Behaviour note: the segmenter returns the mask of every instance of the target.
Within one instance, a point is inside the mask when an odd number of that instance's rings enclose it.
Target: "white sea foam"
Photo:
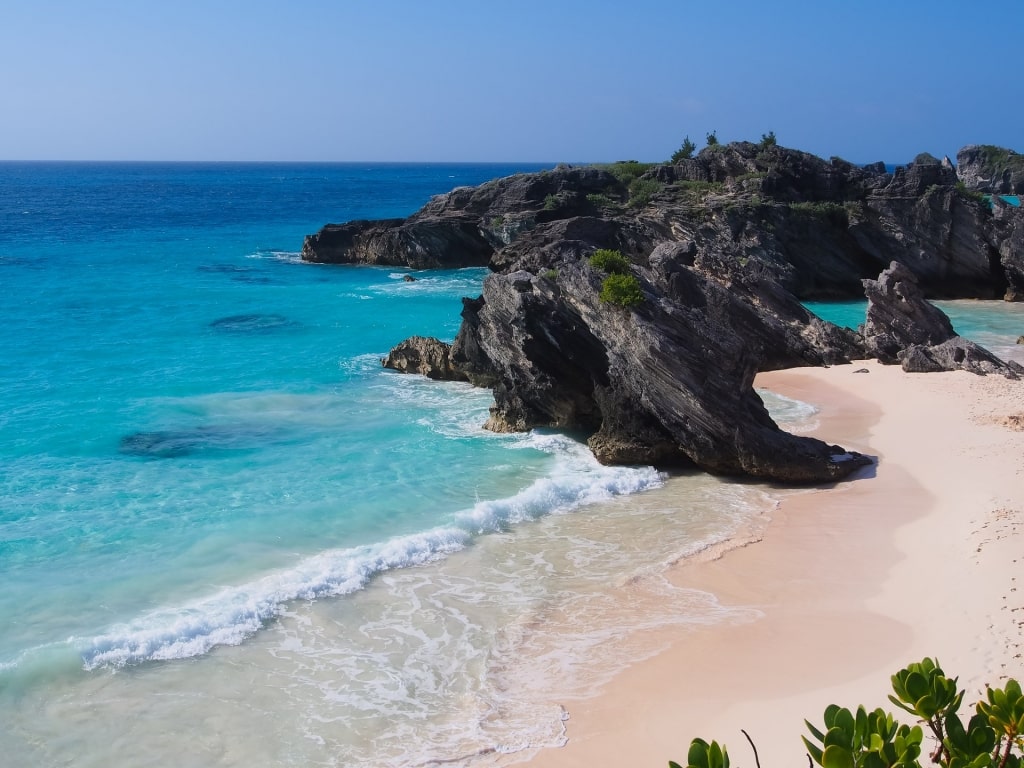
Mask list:
[[[430,530],[359,547],[327,551],[305,559],[298,564],[237,587],[230,587],[185,605],[157,610],[126,624],[116,626],[91,639],[71,640],[80,650],[85,669],[125,666],[153,660],[181,659],[205,654],[218,645],[238,645],[282,612],[289,602],[345,595],[364,588],[373,577],[386,571],[425,564],[467,547],[477,535],[505,530],[510,526],[550,514],[567,512],[588,504],[658,486],[664,479],[654,468],[604,467],[594,460],[585,447],[561,435],[531,434],[513,445],[541,450],[557,456],[554,472],[508,498],[479,501],[470,508],[454,514],[450,523]]]
[[[784,429],[794,432],[805,432],[814,429],[817,425],[816,415],[820,412],[816,407],[808,403],[781,395],[766,389],[760,388],[756,392],[761,398],[773,419]]]
[[[299,264],[305,264],[308,262],[303,262],[301,256],[301,252],[290,251],[277,249],[263,249],[246,255],[246,258],[255,259],[266,259]]]

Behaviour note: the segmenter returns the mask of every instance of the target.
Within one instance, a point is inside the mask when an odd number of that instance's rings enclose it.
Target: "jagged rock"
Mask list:
[[[885,363],[897,363],[900,352],[913,345],[931,346],[941,344],[956,335],[952,325],[945,313],[925,300],[915,275],[899,262],[894,261],[875,280],[865,279],[863,283],[868,304],[863,333],[867,353]]]
[[[963,370],[978,374],[999,373],[1016,379],[1024,370],[1019,364],[1002,360],[979,345],[956,334],[947,315],[925,299],[918,286],[915,276],[901,264],[894,262],[877,279],[864,281],[868,304],[863,334],[867,352],[884,363],[899,363],[907,372],[929,372]]]
[[[961,149],[957,154],[957,170],[959,178],[968,189],[994,194],[1011,195],[1024,194],[1024,156],[1010,150],[990,145],[970,145]]]
[[[309,262],[342,264],[355,263],[394,266],[406,266],[416,269],[483,266],[488,263],[494,250],[493,246],[481,233],[478,221],[472,216],[451,215],[443,217],[401,220],[355,221],[340,225],[327,225],[314,235],[307,236],[302,249],[302,259]]]
[[[1004,361],[979,345],[969,340],[957,336],[940,344],[932,346],[914,345],[901,352],[899,356],[902,367],[906,372],[935,372],[957,370],[962,370],[981,375],[997,373],[1017,380],[1024,372],[1024,368],[1013,361]]]
[[[358,263],[425,268],[448,268],[487,265],[495,251],[540,223],[586,212],[594,208],[587,198],[587,194],[611,192],[619,197],[626,193],[621,182],[606,171],[596,168],[560,166],[556,170],[510,176],[475,187],[461,187],[433,198],[419,211],[408,218],[373,221],[359,220],[340,225],[328,224],[317,233],[306,237],[301,256],[304,261],[320,263]]]
[[[463,300],[463,324],[449,353],[417,343],[388,357],[397,370],[452,372],[494,392],[495,402],[487,427],[505,431],[543,426],[585,431],[595,455],[606,463],[692,464],[714,472],[793,482],[823,482],[843,477],[868,461],[838,447],[779,431],[751,386],[756,372],[775,368],[833,363],[867,356],[862,338],[811,316],[795,298],[852,298],[895,257],[906,266],[893,285],[878,280],[879,306],[865,328],[873,353],[893,362],[905,357],[908,366],[940,364],[946,352],[957,364],[981,359],[975,351],[948,342],[945,329],[920,306],[905,317],[901,302],[912,299],[907,274],[916,279],[919,292],[958,297],[1008,295],[1024,287],[1024,220],[997,202],[993,208],[959,187],[951,163],[924,156],[891,175],[879,164],[860,168],[835,157],[830,161],[784,148],[742,143],[706,148],[694,159],[645,171],[643,199],[632,199],[625,169],[571,168],[521,175],[437,196],[409,219],[330,225],[305,241],[304,260],[448,267],[487,264],[495,271],[485,281],[482,297]],[[627,309],[599,301],[603,276],[586,259],[597,248],[619,249],[644,295],[641,305]]]
[[[488,275],[481,299],[464,301],[463,324],[452,350],[453,361],[475,382],[492,386],[496,400],[487,427],[499,431],[519,431],[541,426],[588,431],[591,450],[604,463],[692,464],[716,473],[741,474],[789,482],[821,482],[838,479],[866,463],[867,459],[815,440],[787,434],[774,425],[752,385],[755,372],[766,368],[835,362],[860,353],[855,337],[810,316],[794,299],[772,283],[743,280],[723,284],[709,265],[690,265],[690,248],[661,247],[651,267],[632,265],[647,298],[635,311],[602,303],[598,297],[603,277],[584,258],[598,245],[575,242],[560,250],[556,280],[533,276],[526,291],[526,272]]]
[[[957,174],[949,162],[924,155],[890,175],[880,163],[860,167],[835,157],[829,161],[787,148],[742,142],[705,148],[696,158],[649,169],[641,178],[658,189],[644,204],[631,206],[628,185],[604,168],[568,167],[496,180],[474,188],[460,188],[436,197],[409,219],[328,225],[304,241],[303,260],[442,268],[488,265],[495,270],[506,269],[533,241],[522,242],[537,228],[556,221],[589,229],[612,225],[621,237],[616,246],[632,255],[649,255],[655,245],[669,240],[693,240],[698,250],[723,253],[743,262],[757,259],[784,287],[804,299],[857,298],[861,279],[875,276],[894,258],[916,273],[923,290],[936,297],[1016,298],[1024,293],[1024,225],[1014,223],[1013,212],[995,209],[957,186]],[[590,235],[565,232],[564,239],[587,239]]]
[[[468,381],[467,376],[451,363],[451,345],[431,337],[414,336],[396,345],[382,361],[382,366],[404,373],[417,373],[436,380],[455,381]]]

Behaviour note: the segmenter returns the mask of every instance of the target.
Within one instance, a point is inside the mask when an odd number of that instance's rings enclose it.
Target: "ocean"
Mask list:
[[[486,270],[423,271],[302,264],[301,238],[328,222],[408,215],[437,193],[542,165],[2,163],[0,171],[0,618],[0,752],[10,766],[381,766],[506,764],[564,740],[565,700],[589,695],[643,648],[635,631],[650,627],[750,620],[754,612],[720,606],[712,595],[675,588],[663,577],[667,565],[763,524],[777,497],[768,487],[689,474],[669,477],[649,467],[601,467],[574,437],[546,431],[504,436],[482,430],[492,398],[485,390],[383,371],[379,360],[396,342],[416,333],[452,340],[459,326],[460,297],[478,295]],[[765,394],[776,417],[796,429],[813,418],[813,408]]]

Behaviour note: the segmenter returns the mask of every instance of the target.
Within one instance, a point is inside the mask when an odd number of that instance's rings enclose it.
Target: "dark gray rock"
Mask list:
[[[981,375],[997,373],[1016,380],[1024,373],[1024,368],[1013,361],[1003,361],[983,347],[969,340],[957,336],[940,344],[932,346],[914,345],[901,352],[899,356],[902,367],[906,372],[935,372],[957,370],[962,370]]]
[[[453,366],[450,355],[451,345],[431,337],[414,336],[396,345],[382,361],[382,366],[403,373],[413,373],[420,374],[432,379],[450,381],[468,381],[467,376]]]
[[[695,465],[711,472],[746,475],[796,483],[837,480],[868,461],[824,442],[786,434],[774,424],[752,386],[755,373],[764,368],[837,362],[860,352],[855,337],[810,316],[789,294],[755,280],[723,282],[710,265],[690,265],[690,248],[660,247],[652,266],[632,265],[646,297],[642,305],[632,310],[600,302],[601,274],[590,266],[580,244],[581,253],[565,248],[557,265],[557,280],[534,276],[527,291],[524,271],[488,276],[481,299],[464,303],[463,324],[452,350],[453,361],[475,382],[491,386],[496,399],[487,426],[497,431],[520,431],[541,426],[590,432],[589,446],[604,463],[651,463],[659,465]]]
[[[926,156],[891,175],[879,164],[861,168],[835,157],[830,161],[782,148],[740,143],[704,149],[695,159],[647,170],[641,178],[648,195],[634,200],[623,169],[563,168],[539,174],[525,174],[438,196],[407,220],[327,228],[308,239],[302,256],[310,260],[450,266],[488,263],[494,273],[485,280],[482,297],[463,300],[463,324],[447,359],[432,360],[425,370],[454,370],[474,384],[491,388],[496,401],[486,426],[502,431],[549,427],[585,432],[596,456],[603,462],[695,465],[709,471],[789,482],[825,482],[846,476],[868,460],[817,440],[786,434],[774,424],[751,385],[757,371],[842,362],[868,356],[862,337],[812,317],[796,299],[854,297],[897,256],[906,268],[875,285],[877,307],[866,327],[871,352],[889,361],[925,367],[953,362],[981,361],[980,353],[949,341],[949,329],[929,313],[923,294],[992,297],[1024,283],[1020,262],[1024,227],[1007,206],[992,208],[959,186],[950,163]],[[600,301],[603,275],[590,266],[588,256],[599,247],[621,251],[644,299],[629,309]],[[393,360],[395,368],[418,371],[427,353],[418,345]]]
[[[947,316],[924,298],[915,275],[903,265],[895,261],[874,280],[864,279],[863,284],[868,303],[863,333],[866,349],[869,355],[889,364],[898,362],[898,355],[906,348],[915,345],[933,346],[953,338],[956,334]]]
[[[930,372],[963,370],[978,374],[998,373],[1016,379],[1024,370],[1019,364],[1002,360],[979,345],[956,334],[948,317],[939,309],[926,300],[920,290],[915,276],[901,264],[894,262],[877,279],[863,281],[869,304],[863,332],[866,351],[884,363],[900,363],[907,372]]]

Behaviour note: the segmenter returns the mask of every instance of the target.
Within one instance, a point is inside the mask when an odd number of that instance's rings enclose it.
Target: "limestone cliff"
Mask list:
[[[441,195],[407,220],[330,226],[306,240],[302,257],[314,261],[401,264],[417,267],[489,264],[482,296],[464,300],[462,330],[440,364],[495,392],[489,428],[501,431],[544,426],[584,431],[596,456],[603,462],[698,466],[710,471],[790,482],[825,482],[846,476],[868,460],[838,447],[783,432],[774,424],[752,386],[756,372],[780,367],[829,364],[867,355],[863,337],[812,317],[797,298],[861,297],[863,279],[875,277],[895,259],[903,263],[924,293],[943,296],[1009,297],[1022,282],[1020,238],[1024,235],[1019,209],[993,208],[962,186],[951,163],[923,155],[891,174],[880,164],[862,167],[773,146],[740,143],[707,148],[695,158],[673,165],[617,164],[520,175]],[[616,250],[623,258],[615,276],[633,286],[628,303],[601,298],[611,276],[589,257],[602,248]],[[393,352],[392,367],[419,370],[424,353],[418,345]]]

